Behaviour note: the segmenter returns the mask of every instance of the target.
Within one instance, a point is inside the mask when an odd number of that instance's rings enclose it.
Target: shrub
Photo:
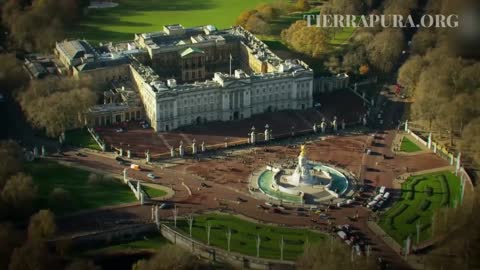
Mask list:
[[[433,188],[428,186],[425,188],[425,192],[427,196],[431,197],[433,194]]]
[[[431,201],[429,200],[423,200],[420,205],[419,207],[421,211],[426,211],[430,206],[431,205]]]
[[[408,224],[412,224],[419,218],[421,217],[417,214],[414,214],[414,215],[406,219],[406,223]]]

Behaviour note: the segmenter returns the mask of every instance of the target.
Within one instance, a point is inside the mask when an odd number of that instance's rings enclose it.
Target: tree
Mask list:
[[[308,0],[297,0],[295,5],[297,10],[302,11],[309,11],[311,8],[310,4]]]
[[[366,51],[364,46],[359,46],[355,49],[353,49],[349,51],[344,55],[342,63],[342,68],[347,72],[357,72],[363,66],[368,62],[367,59]]]
[[[418,1],[416,0],[405,0],[401,1],[391,0],[387,0],[384,4],[384,14],[391,15],[396,14],[401,15],[405,18],[409,15],[410,15],[412,10],[418,8]]]
[[[20,94],[19,98],[20,104],[28,119],[34,127],[45,129],[47,135],[54,137],[58,136],[63,132],[69,129],[77,127],[82,124],[80,120],[81,114],[87,111],[87,109],[95,104],[96,100],[96,95],[92,88],[93,87],[91,81],[87,79],[78,80],[70,78],[48,78],[50,79],[32,81],[28,89]]]
[[[328,69],[331,73],[335,74],[339,73],[341,68],[341,64],[339,58],[335,56],[330,56],[328,60],[324,64]]]
[[[462,133],[461,150],[463,153],[467,153],[470,156],[475,160],[477,164],[480,164],[480,140],[477,138],[480,138],[480,117],[478,117],[467,124]]]
[[[16,59],[15,54],[0,54],[0,63],[3,63],[0,66],[0,89],[5,90],[12,91],[24,86],[28,79],[22,67],[22,63]]]
[[[334,12],[338,14],[349,14],[358,15],[362,13],[364,9],[364,4],[362,0],[333,0],[331,1],[331,5],[332,7]]]
[[[477,228],[480,226],[479,218],[478,220],[480,201],[480,193],[477,187],[473,195],[473,206],[441,209],[436,213],[436,217],[434,227],[443,227],[442,233],[446,236],[434,245],[434,249],[427,255],[425,268],[429,270],[440,269],[480,269],[480,233]]]
[[[360,65],[359,72],[360,75],[364,75],[368,74],[369,70],[369,68],[368,64],[365,64],[361,66]]]
[[[34,200],[36,199],[37,193],[37,188],[33,183],[31,177],[23,173],[19,173],[9,178],[2,192],[2,198],[5,202],[10,208],[11,213],[15,216],[22,217],[26,214],[32,213]]]
[[[84,260],[74,260],[73,262],[68,265],[65,269],[66,270],[101,270],[101,268],[95,265],[92,261]]]
[[[28,229],[28,238],[31,240],[45,240],[53,236],[56,231],[56,227],[54,214],[49,210],[41,210],[35,214],[31,217]]]
[[[61,269],[60,264],[58,258],[49,252],[46,243],[43,241],[34,241],[28,240],[24,245],[20,247],[15,249],[12,255],[8,269],[11,270],[57,270]]]
[[[410,96],[414,91],[424,67],[426,66],[426,63],[421,56],[413,56],[408,59],[402,66],[399,70],[398,81],[402,86],[406,88]]]
[[[255,10],[248,10],[243,12],[242,12],[237,19],[235,24],[241,26],[245,28],[246,25],[251,16],[257,13],[259,11]]]
[[[20,242],[20,237],[19,233],[14,230],[12,224],[6,223],[2,223],[0,226],[0,243],[2,243],[0,246],[0,269],[7,269],[8,267],[11,255],[14,249]]]
[[[435,30],[431,29],[421,29],[413,36],[411,46],[411,50],[412,54],[418,54],[422,55],[426,53],[429,48],[433,48],[436,44],[437,40],[437,36]]]
[[[352,248],[334,239],[329,239],[328,243],[316,244],[307,246],[303,255],[297,260],[297,268],[300,270],[334,270],[339,269],[348,270],[352,269],[359,270],[364,270],[377,269],[376,264],[374,259],[367,256],[359,256],[350,249]]]
[[[51,206],[55,206],[55,208],[60,209],[68,209],[72,200],[71,199],[71,193],[66,190],[62,188],[56,187],[49,195],[49,205]]]
[[[258,13],[257,13],[249,17],[247,23],[246,21],[245,29],[253,33],[261,34],[265,34],[269,33],[270,29],[270,27],[266,21],[260,17]]]
[[[315,27],[308,27],[306,21],[300,20],[292,24],[288,29],[284,29],[281,34],[282,39],[288,46],[297,51],[313,57],[317,57],[321,55],[326,49],[327,45],[327,34],[324,29]]]
[[[0,163],[0,189],[2,189],[6,182],[9,177],[16,173],[20,172],[23,167],[23,152],[19,145],[12,141],[0,141],[0,156],[2,157],[2,161]]]
[[[194,256],[182,249],[176,246],[170,245],[166,245],[161,247],[153,257],[149,260],[141,260],[136,263],[133,268],[135,270],[166,270],[173,269],[182,270],[197,269],[199,264],[200,264]]]
[[[374,39],[371,42],[367,47],[369,61],[374,67],[380,71],[385,72],[391,72],[395,66],[401,56],[404,44],[404,37],[402,31],[398,29],[386,29],[381,32],[375,35]]]

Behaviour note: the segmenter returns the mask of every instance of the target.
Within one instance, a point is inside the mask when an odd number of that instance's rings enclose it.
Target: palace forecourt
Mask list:
[[[215,121],[229,121],[247,119],[257,114],[286,110],[305,110],[313,107],[313,71],[301,60],[283,60],[270,51],[266,45],[249,32],[240,27],[218,30],[212,25],[188,28],[178,24],[165,26],[163,30],[155,33],[136,34],[134,40],[116,44],[108,43],[95,47],[83,40],[66,41],[57,43],[55,52],[60,61],[66,66],[64,72],[76,77],[88,76],[105,86],[104,103],[91,108],[84,116],[84,124],[90,127],[101,127],[133,120],[146,120],[153,129],[158,132],[171,130],[186,126],[202,124]]]

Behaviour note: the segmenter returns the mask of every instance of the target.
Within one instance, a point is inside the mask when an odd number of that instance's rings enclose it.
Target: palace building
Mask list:
[[[98,48],[94,48],[85,41],[68,41],[57,43],[56,54],[73,76],[81,77],[86,74],[94,77],[97,81],[115,85],[114,89],[105,92],[105,104],[97,105],[86,113],[86,124],[90,126],[99,126],[132,119],[146,119],[156,131],[168,131],[182,126],[205,123],[211,121],[230,121],[248,118],[256,114],[281,110],[302,110],[312,107],[313,72],[304,62],[297,60],[283,60],[270,51],[266,45],[252,34],[240,27],[219,30],[210,25],[201,27],[185,28],[179,24],[165,26],[162,32],[136,34],[133,41],[114,44],[102,45]],[[131,89],[133,84],[138,98],[133,101],[127,101],[124,88]],[[140,112],[138,99],[143,106]],[[129,89],[129,95],[134,96]],[[112,99],[112,94],[118,98]]]

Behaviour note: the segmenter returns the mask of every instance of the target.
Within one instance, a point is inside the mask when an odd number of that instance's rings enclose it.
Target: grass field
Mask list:
[[[84,38],[94,42],[132,40],[134,33],[152,32],[162,30],[164,25],[180,23],[187,27],[212,24],[220,28],[224,28],[232,26],[239,15],[242,11],[253,8],[262,3],[271,2],[274,0],[177,0],[173,1],[157,0],[114,0],[119,4],[116,8],[100,9],[90,9],[85,17],[76,28],[69,30],[70,37],[75,38]]]
[[[105,247],[89,250],[84,254],[87,255],[105,254],[118,253],[127,253],[141,251],[151,251],[153,252],[162,246],[168,243],[168,241],[160,235],[156,235],[154,236],[146,237],[145,239],[122,243],[110,245]]]
[[[382,216],[379,225],[393,238],[400,244],[410,235],[416,240],[416,224],[419,223],[421,232],[420,237],[421,241],[431,238],[431,231],[432,217],[436,209],[443,207],[453,207],[460,201],[460,181],[454,174],[448,171],[434,173],[421,175],[409,178],[406,182],[402,184],[402,195],[400,200]]]
[[[161,197],[166,195],[168,193],[163,190],[154,188],[154,187],[143,185],[143,189],[149,196],[151,198]]]
[[[67,131],[65,134],[66,144],[73,146],[92,149],[95,150],[101,151],[100,147],[95,140],[88,131],[87,129],[74,129],[76,130]]]
[[[411,153],[417,152],[422,150],[420,147],[405,136],[404,136],[401,143],[400,150],[400,151],[404,152]]]
[[[256,256],[256,243],[257,235],[260,235],[261,241],[260,256],[266,258],[280,259],[280,240],[283,235],[284,239],[284,259],[293,260],[303,253],[305,242],[308,238],[309,244],[327,239],[325,235],[315,233],[305,229],[294,229],[281,227],[269,226],[252,223],[236,217],[227,215],[211,214],[206,215],[195,217],[192,232],[194,238],[206,244],[207,240],[206,227],[207,223],[211,223],[210,244],[223,249],[227,249],[226,231],[229,227],[232,231],[231,240],[231,251],[240,253],[252,256]],[[183,234],[188,235],[189,229],[187,221],[183,220],[177,224],[178,228]]]
[[[102,181],[93,184],[88,182],[88,178],[91,173],[87,171],[62,165],[52,162],[39,161],[41,162],[28,163],[26,167],[26,172],[32,176],[34,182],[38,188],[38,208],[49,208],[58,214],[70,213],[82,210],[94,209],[100,207],[135,202],[136,199],[129,187],[116,180]],[[64,203],[60,205],[56,205],[51,202],[49,195],[54,188],[61,188],[69,192],[69,196],[68,203]],[[164,191],[152,188],[148,188],[146,193],[162,196],[166,194]]]

